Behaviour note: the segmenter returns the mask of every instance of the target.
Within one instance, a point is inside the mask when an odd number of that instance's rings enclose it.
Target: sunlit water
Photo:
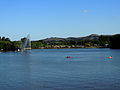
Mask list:
[[[0,90],[120,90],[120,50],[104,49],[35,49],[37,50],[32,50],[29,52],[5,52],[0,53]],[[111,59],[106,58],[111,55],[113,58]],[[64,58],[67,56],[71,56],[73,58]]]

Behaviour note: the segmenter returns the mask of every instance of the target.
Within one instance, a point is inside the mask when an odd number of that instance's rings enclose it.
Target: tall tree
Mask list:
[[[117,34],[113,36],[110,38],[110,47],[114,49],[120,49],[120,34]]]
[[[2,41],[5,41],[5,37],[2,37]]]

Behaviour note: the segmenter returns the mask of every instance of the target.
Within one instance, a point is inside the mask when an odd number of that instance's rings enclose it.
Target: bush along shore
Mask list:
[[[120,49],[120,34],[112,35],[103,35],[91,34],[91,35],[84,37],[76,37],[78,38],[74,37],[64,38],[59,38],[55,37],[43,39],[44,40],[31,41],[31,48],[34,49],[54,49],[69,48],[105,48]],[[0,50],[1,52],[6,51],[17,51],[21,46],[21,40],[19,41],[12,41],[8,38],[4,37],[0,37]]]

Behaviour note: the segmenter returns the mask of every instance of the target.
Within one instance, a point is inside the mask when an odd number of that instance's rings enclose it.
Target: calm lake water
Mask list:
[[[35,49],[37,50],[32,50],[28,52],[5,52],[0,53],[0,90],[120,90],[120,50],[104,49]],[[107,57],[111,55],[114,58],[110,59],[106,58]],[[73,58],[64,58],[67,56],[71,56]]]

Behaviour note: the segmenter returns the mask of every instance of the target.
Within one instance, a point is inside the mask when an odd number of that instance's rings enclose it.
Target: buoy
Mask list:
[[[112,59],[112,56],[110,56],[106,58]]]

